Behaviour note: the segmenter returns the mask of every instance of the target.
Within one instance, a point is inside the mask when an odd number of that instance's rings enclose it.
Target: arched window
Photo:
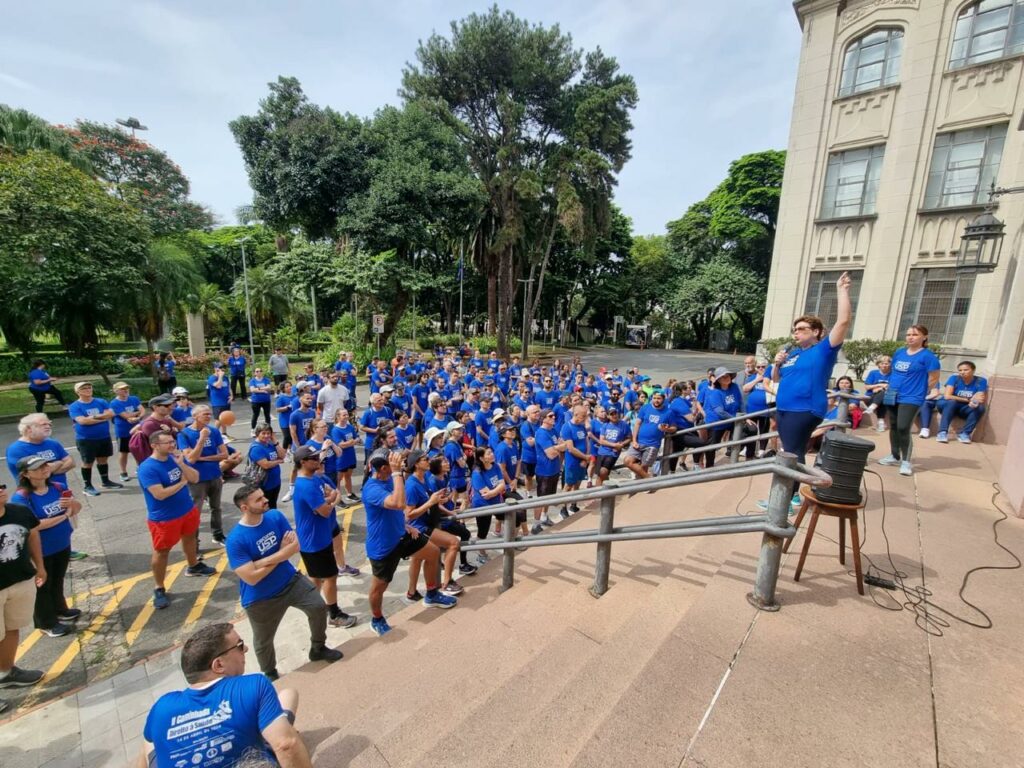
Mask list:
[[[1024,0],[982,0],[965,8],[957,19],[949,65],[952,70],[991,60],[1024,52]]]
[[[874,30],[855,40],[848,46],[844,57],[839,96],[843,97],[892,84],[898,82],[903,43],[903,30],[895,28],[884,28]]]

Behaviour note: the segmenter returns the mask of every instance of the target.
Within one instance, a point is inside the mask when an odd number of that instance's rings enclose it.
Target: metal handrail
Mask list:
[[[589,543],[597,544],[594,584],[590,590],[597,598],[607,592],[611,561],[611,544],[616,541],[672,538],[731,533],[762,533],[762,541],[754,588],[747,599],[760,610],[778,610],[775,594],[783,541],[796,533],[788,520],[793,481],[820,487],[831,485],[832,478],[820,469],[799,465],[794,455],[782,452],[773,459],[756,460],[713,468],[701,473],[684,473],[630,481],[611,481],[599,487],[519,500],[508,500],[501,504],[473,508],[455,515],[456,520],[487,515],[504,515],[503,540],[479,541],[461,546],[466,551],[503,549],[502,591],[514,586],[514,566],[517,551],[534,547]],[[614,527],[614,511],[616,499],[621,496],[764,474],[773,474],[766,515],[725,517],[621,527]],[[517,537],[517,512],[538,508],[600,499],[601,505],[599,526],[596,531],[569,531],[527,538]]]

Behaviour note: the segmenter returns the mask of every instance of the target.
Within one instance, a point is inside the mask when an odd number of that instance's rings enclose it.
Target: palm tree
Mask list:
[[[256,266],[247,269],[249,307],[253,324],[260,331],[269,334],[273,347],[273,332],[290,312],[291,300],[288,288],[278,276],[261,266]],[[244,313],[246,308],[246,298],[245,277],[240,277],[234,281],[231,293],[236,308]]]
[[[65,132],[24,109],[14,109],[4,104],[0,104],[0,148],[15,154],[24,154],[34,150],[49,152],[65,160],[78,169],[91,175],[95,172],[88,160],[76,151],[72,142]]]
[[[215,283],[199,283],[194,285],[194,289],[187,297],[184,307],[185,311],[199,315],[203,318],[204,335],[213,334],[214,329],[220,329],[221,325],[229,318],[230,314],[231,299]]]
[[[146,342],[148,354],[153,354],[155,344],[163,335],[165,317],[171,314],[179,312],[191,289],[201,278],[201,273],[193,256],[178,246],[166,240],[156,240],[151,244],[144,263],[140,267],[142,280],[131,302],[131,318]]]

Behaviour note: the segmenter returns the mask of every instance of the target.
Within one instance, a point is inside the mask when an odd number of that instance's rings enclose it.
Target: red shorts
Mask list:
[[[200,514],[197,507],[193,507],[189,512],[178,518],[167,521],[148,521],[153,546],[154,550],[168,550],[172,548],[180,541],[183,536],[190,536],[197,533],[200,523]]]

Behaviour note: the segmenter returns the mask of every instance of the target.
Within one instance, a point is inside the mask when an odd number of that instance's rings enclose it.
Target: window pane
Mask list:
[[[974,275],[957,275],[955,269],[912,269],[908,280],[907,293],[901,317],[901,333],[911,324],[921,324],[928,327],[930,337],[938,343],[957,344],[962,342],[974,284]]]
[[[832,155],[829,159],[821,209],[822,219],[840,216],[854,216],[874,212],[874,201],[877,182],[884,153],[884,145],[870,148],[855,150]],[[869,185],[874,185],[869,191]]]
[[[872,32],[850,44],[845,53],[839,92],[840,97],[898,82],[899,62],[902,49],[902,30],[892,29],[880,29]]]
[[[833,271],[813,272],[810,275],[804,313],[820,316],[826,328],[830,328],[836,321],[837,315],[837,304],[835,283],[843,272],[839,270]],[[863,272],[859,270],[849,270],[851,281],[850,296],[855,318]]]
[[[974,63],[1001,57],[1006,39],[1006,29],[1002,29],[971,38],[970,61]]]
[[[979,14],[975,21],[973,32],[975,36],[995,30],[1004,28],[1009,24],[1010,10],[1009,5],[1005,7]]]
[[[936,137],[935,147],[926,186],[924,205],[928,208],[970,205],[987,199],[987,189],[998,174],[1006,128],[1006,124],[940,135]]]

